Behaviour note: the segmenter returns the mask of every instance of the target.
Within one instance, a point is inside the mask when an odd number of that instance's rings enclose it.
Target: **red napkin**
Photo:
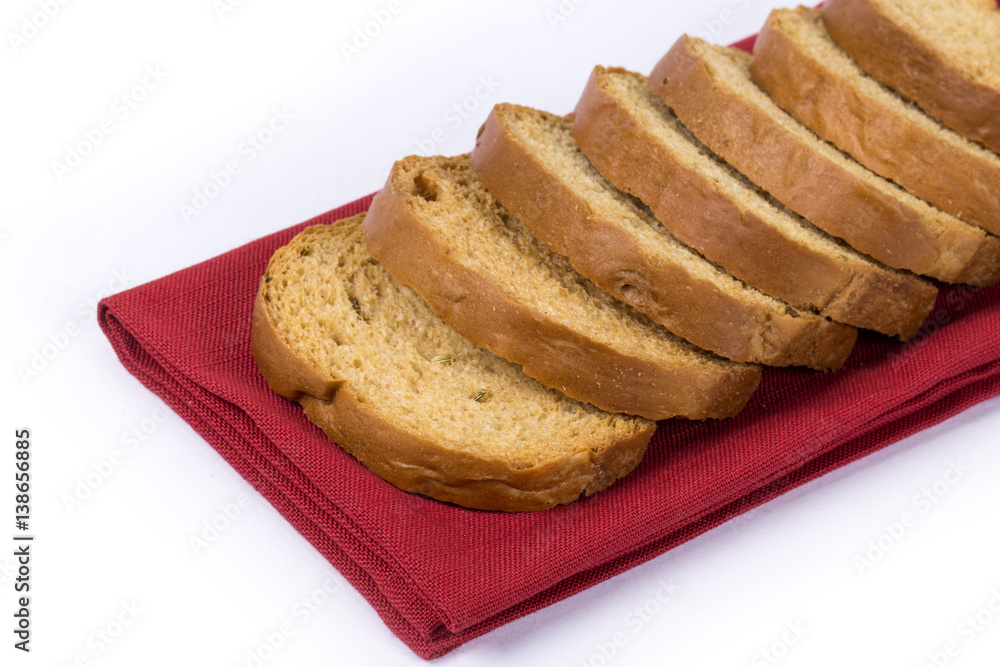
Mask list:
[[[271,393],[257,370],[250,352],[251,310],[258,282],[272,253],[308,224],[330,223],[368,208],[370,196],[210,260],[103,300],[99,305],[99,323],[125,367],[184,418],[367,598],[391,630],[422,658],[438,657],[479,635],[618,574],[803,483],[931,425],[1000,392],[1000,288],[945,288],[923,331],[908,345],[865,333],[844,369],[830,374],[797,369],[767,369],[757,394],[743,413],[731,421],[702,423],[674,420],[662,422],[636,472],[605,491],[571,505],[538,513],[506,514],[468,510],[402,492],[367,471],[308,422],[298,406]]]

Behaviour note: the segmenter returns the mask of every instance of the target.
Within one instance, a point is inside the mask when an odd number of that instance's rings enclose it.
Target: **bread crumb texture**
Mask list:
[[[526,469],[557,457],[604,449],[606,444],[651,430],[647,420],[608,413],[576,401],[525,376],[517,366],[476,347],[433,315],[428,305],[413,290],[396,282],[369,254],[362,241],[360,216],[333,224],[307,228],[273,256],[266,271],[271,280],[264,285],[261,302],[277,334],[288,348],[329,379],[342,380],[364,408],[400,429],[446,446],[484,457],[507,460],[512,469]]]

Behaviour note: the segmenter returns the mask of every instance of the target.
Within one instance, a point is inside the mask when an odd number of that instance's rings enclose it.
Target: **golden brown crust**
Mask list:
[[[655,429],[653,424],[629,437],[615,440],[596,452],[586,449],[524,469],[513,469],[505,459],[488,459],[432,441],[396,427],[390,418],[372,410],[348,388],[336,393],[332,401],[326,402],[304,395],[300,401],[309,419],[323,429],[326,435],[377,475],[401,489],[470,508],[511,512],[536,511],[571,502],[601,490],[630,473],[638,464]]]
[[[886,16],[869,0],[828,0],[822,7],[823,19],[834,40],[868,73],[921,106],[929,114],[963,135],[1000,153],[1000,91],[975,82],[964,72],[944,60],[928,42],[899,26]]]
[[[790,130],[748,96],[715,78],[711,67],[691,38],[684,35],[658,64],[651,80],[652,88],[705,145],[763,189],[821,229],[848,242],[854,248],[887,265],[954,283],[991,284],[1000,279],[1000,239],[986,235],[982,230],[927,208],[925,204],[885,182],[885,190],[848,169],[839,159],[843,155],[831,150],[835,157],[821,153],[815,146],[827,146],[818,136],[812,141]],[[770,35],[765,31],[758,39],[758,48],[765,47]],[[880,178],[864,170],[873,179]]]
[[[857,335],[854,329],[807,313],[789,314],[782,303],[774,302],[774,308],[763,307],[760,301],[743,300],[713,282],[702,279],[665,254],[647,251],[626,231],[609,219],[546,167],[531,150],[513,136],[495,109],[489,116],[479,134],[470,162],[486,186],[532,233],[555,252],[570,258],[575,268],[608,292],[644,313],[673,332],[699,346],[736,361],[781,365],[804,365],[827,369],[840,366],[849,354]]]
[[[271,389],[286,399],[297,401],[304,395],[312,396],[320,400],[330,401],[344,382],[327,377],[292,352],[276,332],[268,316],[263,302],[267,276],[261,278],[257,296],[253,305],[251,347],[253,357]]]
[[[374,257],[382,263],[398,281],[415,289],[427,300],[435,314],[480,347],[521,365],[527,375],[572,397],[611,412],[633,414],[656,420],[679,416],[697,419],[730,417],[740,411],[759,382],[760,368],[749,366],[710,367],[684,363],[668,368],[628,355],[593,340],[506,296],[501,288],[484,275],[458,264],[445,242],[428,229],[414,209],[410,185],[399,169],[395,168],[384,187],[375,198],[364,224],[365,242]]]
[[[860,91],[836,71],[804,50],[781,28],[780,17],[790,10],[773,12],[756,41],[751,71],[757,83],[769,93],[776,102],[805,125],[874,171],[904,187],[915,195],[944,211],[995,234],[1000,233],[1000,171],[991,153],[975,144],[966,144],[974,149],[964,152],[930,129],[909,121],[879,100]],[[979,286],[995,282],[999,241],[989,236],[975,257],[968,261],[968,270],[956,280]],[[811,20],[818,11],[799,8]]]
[[[632,114],[600,86],[597,76],[603,69],[595,69],[574,112],[573,135],[599,171],[615,185],[645,201],[660,221],[676,236],[747,283],[794,306],[814,309],[836,321],[908,339],[913,336],[932,307],[937,290],[931,284],[909,275],[876,270],[854,269],[840,258],[788,236],[736,202],[705,175],[676,159]],[[658,70],[654,70],[653,78],[663,78]]]
[[[535,511],[570,502],[603,489],[636,468],[656,427],[654,422],[644,422],[630,434],[593,443],[569,455],[553,456],[532,467],[516,468],[504,457],[491,457],[438,442],[394,425],[392,415],[359,398],[355,388],[345,381],[332,379],[305,362],[286,345],[270,321],[264,301],[269,298],[263,278],[253,308],[251,348],[260,372],[275,392],[301,404],[310,420],[322,428],[328,437],[378,476],[404,490],[475,509],[507,511]]]

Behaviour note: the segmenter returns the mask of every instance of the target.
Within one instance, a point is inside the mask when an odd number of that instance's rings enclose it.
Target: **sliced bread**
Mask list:
[[[308,227],[273,255],[261,282],[253,313],[252,346],[255,361],[274,392],[300,403],[311,421],[374,473],[402,489],[476,509],[512,511],[540,510],[597,492],[628,473],[638,464],[656,425],[644,419],[605,413],[569,398],[525,376],[517,366],[476,347],[439,320],[416,292],[398,283],[369,254],[362,241],[362,215],[328,225]]]
[[[869,74],[919,105],[932,116],[963,135],[1000,153],[1000,9],[996,0],[827,0],[822,9],[823,18],[834,40]]]
[[[742,50],[710,44],[700,39],[682,36],[656,66],[650,77],[650,85],[698,140],[779,201],[820,228],[884,264],[948,282],[987,285],[1000,281],[1000,239],[933,207],[866,168],[816,135],[777,105],[754,81],[749,72],[751,56]]]
[[[495,106],[479,133],[470,163],[491,194],[552,250],[568,258],[576,270],[607,291],[681,337],[729,359],[776,365],[806,365],[825,370],[841,366],[856,340],[856,330],[806,311],[799,311],[746,285],[711,263],[673,237],[642,203],[618,190],[599,174],[570,135],[571,119],[508,103]]]
[[[1000,155],[952,131],[868,75],[832,40],[817,9],[803,7],[773,11],[756,42],[750,70],[757,83],[770,94],[774,101],[810,129],[879,174],[940,209],[995,234],[1000,234]]]
[[[596,168],[616,186],[642,199],[672,233],[736,277],[793,306],[815,310],[839,322],[907,339],[914,335],[933,306],[937,289],[924,279],[880,265],[767,198],[758,188],[699,143],[647,84],[645,77],[625,70],[596,67],[574,112],[573,135]]]
[[[575,271],[566,259],[548,250],[491,196],[471,169],[467,155],[453,158],[411,156],[395,164],[385,186],[374,200],[364,223],[364,237],[370,251],[399,281],[419,291],[437,315],[476,344],[523,366],[524,373],[573,397],[612,412],[621,412],[656,419],[679,416],[695,419],[731,417],[742,408],[760,380],[760,366],[740,364],[714,356],[677,337],[628,306],[616,300]]]

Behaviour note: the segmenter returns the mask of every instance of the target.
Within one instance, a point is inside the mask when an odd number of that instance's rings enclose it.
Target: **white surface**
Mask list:
[[[0,90],[4,90],[0,214],[0,268],[9,299],[3,322],[0,572],[0,665],[253,665],[247,654],[288,621],[295,631],[263,665],[413,665],[422,662],[391,634],[359,594],[190,428],[122,368],[96,325],[94,304],[101,295],[162,276],[380,188],[393,160],[410,153],[438,127],[447,130],[435,153],[464,152],[493,102],[514,101],[560,112],[570,111],[594,63],[648,70],[681,33],[717,28],[717,41],[729,43],[757,31],[774,3],[743,0],[700,2],[408,2],[350,63],[341,49],[388,1],[246,0],[220,18],[214,0],[51,2],[59,11],[16,51],[11,40],[46,2],[7,0],[0,11]],[[937,664],[994,665],[1000,652],[1000,614],[987,609],[1000,610],[999,400],[994,400],[796,491],[610,581],[477,639],[438,661],[442,665],[922,665],[953,640],[960,653]],[[13,431],[24,426],[33,433],[33,652],[26,656],[12,648]],[[106,118],[113,131],[60,182],[52,165]],[[242,168],[199,215],[186,222],[180,210],[231,160]],[[860,573],[854,561],[907,512],[916,520],[878,563]],[[207,548],[196,554],[189,540],[244,493],[247,505]],[[266,127],[277,108],[295,116],[251,162],[243,142]],[[69,511],[63,500],[116,453],[117,465],[81,505]],[[457,128],[444,114],[476,91],[482,77],[497,87]],[[969,468],[933,505],[918,505],[914,496],[944,477],[952,461]],[[75,332],[35,376],[23,381],[17,369],[68,329]],[[145,80],[148,89],[126,118],[119,99]],[[120,618],[131,623],[109,646],[98,637]],[[993,622],[972,633],[962,620],[980,610]],[[561,6],[576,10],[553,28],[548,20]],[[296,604],[314,594],[324,603],[306,613]],[[780,657],[769,662],[760,652],[773,646]],[[667,600],[661,581],[679,589]]]

